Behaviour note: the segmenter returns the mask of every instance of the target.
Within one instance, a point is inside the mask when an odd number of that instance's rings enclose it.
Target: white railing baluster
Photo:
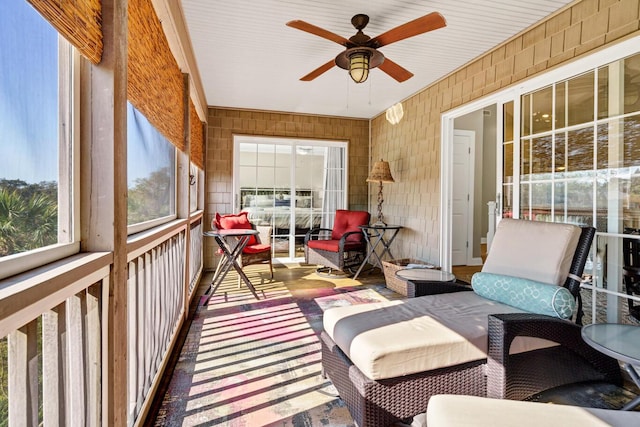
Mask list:
[[[9,375],[8,381],[9,391],[9,427],[34,427],[39,425],[39,389],[38,384],[39,358],[37,344],[37,320],[35,320],[9,334],[8,349]]]
[[[68,402],[67,408],[68,408],[67,418],[69,425],[81,427],[85,425],[85,401],[86,397],[85,388],[86,356],[84,351],[85,347],[83,344],[83,320],[82,307],[86,301],[82,292],[68,298],[66,304],[66,321],[67,329],[66,338],[67,370],[65,389],[67,390]]]
[[[47,426],[58,427],[66,426],[66,416],[65,412],[66,404],[66,394],[64,384],[64,345],[63,341],[65,329],[65,308],[63,303],[57,307],[42,314],[42,345],[43,367],[43,395],[48,397],[43,400],[43,417]]]
[[[87,289],[85,298],[86,306],[85,320],[86,342],[86,375],[85,379],[87,400],[86,401],[86,421],[88,426],[99,426],[101,423],[101,371],[102,367],[101,358],[102,344],[101,331],[102,333],[101,324],[102,325],[100,308],[101,288],[100,284],[94,284]]]

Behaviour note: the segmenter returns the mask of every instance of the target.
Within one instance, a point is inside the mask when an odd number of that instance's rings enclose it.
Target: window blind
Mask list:
[[[192,101],[189,102],[190,121],[190,149],[191,161],[198,167],[204,171],[204,135],[203,122],[201,122],[196,109]]]
[[[151,0],[128,0],[128,45],[127,96],[129,100],[149,121],[160,132],[175,146],[183,152],[185,148],[184,133],[185,122],[184,117],[183,95],[185,90],[183,75],[170,49],[160,22],[153,7]]]
[[[101,60],[103,49],[103,39],[101,23],[101,0],[27,0],[54,28],[94,64],[98,64]]]

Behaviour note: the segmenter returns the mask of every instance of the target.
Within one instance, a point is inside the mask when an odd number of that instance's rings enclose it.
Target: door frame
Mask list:
[[[444,270],[451,271],[452,265],[451,253],[452,245],[452,220],[451,215],[452,209],[453,171],[453,151],[454,123],[456,118],[496,104],[496,139],[495,144],[499,144],[503,137],[503,103],[513,100],[517,95],[515,89],[509,89],[498,93],[482,98],[445,113],[441,117],[441,159],[440,168],[442,172],[441,179],[440,206],[440,264]],[[496,152],[496,194],[502,190],[502,151],[499,146]]]

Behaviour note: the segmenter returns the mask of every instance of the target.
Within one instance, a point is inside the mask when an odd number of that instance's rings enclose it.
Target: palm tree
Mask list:
[[[28,239],[24,243],[24,251],[57,243],[57,202],[46,195],[38,194],[34,194],[30,199],[24,212],[22,217],[23,233]]]
[[[25,208],[25,205],[17,190],[11,191],[1,188],[0,191],[0,256],[6,256],[18,252],[17,248],[21,245],[17,239],[21,226],[21,217]]]
[[[0,256],[5,256],[57,243],[57,201],[50,191],[37,191],[41,184],[33,184],[24,189],[10,191],[5,188],[0,188]]]

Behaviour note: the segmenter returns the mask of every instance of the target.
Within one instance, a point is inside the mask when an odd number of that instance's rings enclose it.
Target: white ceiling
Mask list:
[[[566,0],[315,0],[182,0],[182,7],[208,106],[229,107],[363,118],[372,118],[397,102],[403,100],[571,2]],[[363,32],[372,37],[434,11],[440,12],[448,22],[446,27],[379,48],[385,56],[412,72],[414,76],[401,84],[378,69],[373,69],[366,83],[356,84],[350,79],[346,70],[334,67],[311,82],[301,82],[300,78],[328,61],[344,50],[339,44],[284,25],[289,21],[299,19],[347,38],[356,32],[350,22],[352,16],[361,12],[370,16],[370,22]]]

